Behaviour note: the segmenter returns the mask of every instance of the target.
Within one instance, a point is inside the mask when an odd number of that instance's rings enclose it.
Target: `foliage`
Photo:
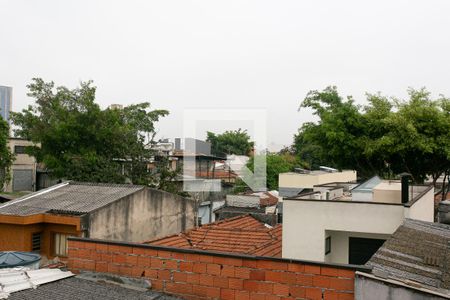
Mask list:
[[[275,153],[266,153],[266,185],[269,190],[278,190],[278,174],[286,172],[293,171],[294,167],[298,166],[299,163],[296,157],[292,155],[287,153],[283,154]],[[251,157],[247,165],[250,170],[254,170],[254,165],[255,157]]]
[[[353,100],[350,96],[345,100],[339,95],[336,87],[329,87],[322,91],[310,91],[302,103],[300,108],[309,107],[319,118],[318,123],[306,123],[300,129],[294,140],[294,148],[301,159],[305,161],[312,167],[322,164],[342,169],[347,168],[357,170],[362,177],[368,177],[376,174],[389,177],[405,171],[411,173],[415,182],[423,182],[427,175],[431,175],[435,180],[446,170],[450,169],[450,131],[449,100],[443,97],[433,100],[425,89],[417,90],[409,89],[409,99],[403,101],[396,99],[391,100],[379,94],[367,94],[368,104],[365,108],[355,105]]]
[[[78,88],[72,90],[62,86],[55,88],[54,82],[45,82],[37,77],[28,86],[29,96],[34,98],[36,103],[21,112],[13,114],[13,121],[19,128],[14,132],[19,136],[30,140],[41,146],[28,148],[27,152],[36,157],[39,162],[43,162],[54,177],[79,181],[121,183],[130,182],[134,184],[151,184],[155,182],[154,175],[148,171],[148,164],[154,154],[149,150],[152,144],[155,131],[155,123],[162,117],[169,113],[164,110],[150,110],[150,103],[143,103],[128,106],[123,109],[108,109],[102,110],[95,101],[95,94],[96,88],[92,86],[92,82],[82,82]]]
[[[210,142],[213,155],[224,156],[228,154],[243,155],[249,155],[254,145],[254,143],[250,141],[250,137],[246,130],[237,129],[239,130],[227,131],[221,134],[216,134],[211,132],[207,132],[207,137],[206,141]]]
[[[10,168],[14,158],[14,155],[10,151],[8,144],[9,132],[9,127],[7,122],[0,117],[0,191],[3,191],[5,184],[9,182],[10,178]]]

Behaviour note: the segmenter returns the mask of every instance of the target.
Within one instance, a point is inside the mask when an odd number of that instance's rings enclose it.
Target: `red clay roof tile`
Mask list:
[[[281,224],[274,227],[268,227],[263,223],[248,215],[226,219],[205,225],[201,227],[182,233],[147,242],[149,244],[191,249],[207,250],[231,253],[236,253],[249,254],[261,256],[281,257],[281,248],[282,228]]]

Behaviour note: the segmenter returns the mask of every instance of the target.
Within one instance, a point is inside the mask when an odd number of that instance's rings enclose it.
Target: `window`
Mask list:
[[[15,145],[14,148],[14,153],[17,154],[25,154],[25,148],[26,148],[25,146]]]
[[[277,223],[282,224],[283,218],[283,214],[282,213],[278,213],[277,216]]]
[[[41,245],[42,233],[40,232],[36,233],[33,233],[32,236],[32,251],[35,252],[40,252],[41,249]]]
[[[55,233],[54,236],[54,255],[57,256],[63,256],[63,257],[67,256],[67,238],[72,235],[68,235],[70,234]]]
[[[202,226],[202,217],[196,217],[195,222],[197,223],[194,223],[198,226]]]
[[[330,236],[326,238],[325,241],[325,255],[329,254],[331,251],[331,236]]]

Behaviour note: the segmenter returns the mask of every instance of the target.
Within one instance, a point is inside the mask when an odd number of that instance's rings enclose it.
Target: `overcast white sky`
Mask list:
[[[342,94],[351,94],[362,104],[365,100],[364,93],[381,91],[386,94],[400,97],[405,95],[407,87],[426,87],[436,95],[440,93],[450,96],[450,1],[399,1],[334,1],[211,1],[129,1],[40,1],[0,0],[0,84],[14,87],[13,109],[18,111],[33,101],[26,96],[26,85],[32,77],[41,77],[74,88],[79,81],[92,79],[97,87],[97,101],[104,107],[112,103],[129,104],[148,100],[156,108],[168,109],[172,114],[159,123],[159,137],[182,136],[183,110],[187,108],[267,108],[268,142],[277,145],[290,144],[294,133],[302,123],[313,119],[309,111],[297,111],[298,105],[310,89],[323,89],[328,85],[337,85]],[[236,129],[248,125],[235,122],[217,122],[212,130]]]

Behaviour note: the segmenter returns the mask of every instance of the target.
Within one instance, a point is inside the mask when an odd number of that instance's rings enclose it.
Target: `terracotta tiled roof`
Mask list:
[[[260,206],[263,207],[276,205],[278,202],[278,198],[273,195],[272,194],[268,192],[264,192],[260,197]]]
[[[244,215],[215,222],[186,232],[147,242],[149,244],[182,248],[206,250],[222,252],[247,254],[260,256],[281,257],[281,246],[282,228],[281,223],[274,227],[268,227],[263,223],[248,215]]]

